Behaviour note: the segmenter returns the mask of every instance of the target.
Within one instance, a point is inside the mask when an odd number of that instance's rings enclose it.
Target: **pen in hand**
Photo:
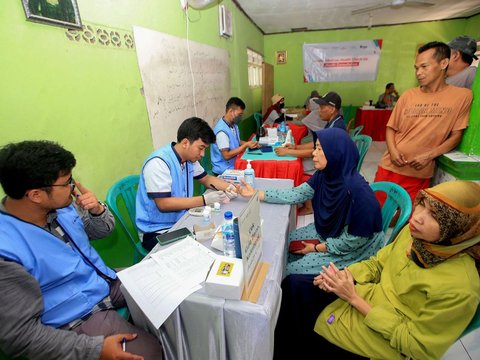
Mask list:
[[[212,184],[210,184],[210,186],[213,190],[218,191],[220,191]]]
[[[127,341],[125,337],[121,339],[122,349],[124,353],[126,350],[126,343]]]

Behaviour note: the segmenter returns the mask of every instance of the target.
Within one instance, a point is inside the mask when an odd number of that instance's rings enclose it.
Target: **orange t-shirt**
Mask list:
[[[452,131],[465,129],[468,125],[469,113],[472,100],[472,94],[471,90],[448,85],[440,91],[433,93],[423,93],[418,86],[403,93],[399,99],[386,126],[395,130],[394,140],[397,148],[405,157],[407,161],[417,155],[431,150],[442,144],[450,135]],[[435,164],[434,160],[421,170],[416,170],[410,166],[398,167],[391,162],[389,153],[387,149],[380,162],[380,167],[399,174],[424,179],[433,177]]]

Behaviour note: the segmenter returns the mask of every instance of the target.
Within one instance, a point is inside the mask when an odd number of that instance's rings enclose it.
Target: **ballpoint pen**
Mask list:
[[[123,337],[121,341],[123,352],[127,351],[126,350],[126,343],[127,341],[125,337],[124,338]]]

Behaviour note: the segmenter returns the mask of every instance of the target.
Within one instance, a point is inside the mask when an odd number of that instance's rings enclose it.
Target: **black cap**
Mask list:
[[[464,35],[460,36],[459,36],[448,43],[448,46],[453,49],[461,52],[472,57],[473,58],[477,60],[478,59],[475,53],[477,50],[477,46],[476,41],[472,38],[468,36]]]
[[[329,105],[334,106],[338,111],[341,107],[341,98],[337,93],[332,91],[333,92],[329,92],[322,97],[311,99],[315,102],[320,105]]]

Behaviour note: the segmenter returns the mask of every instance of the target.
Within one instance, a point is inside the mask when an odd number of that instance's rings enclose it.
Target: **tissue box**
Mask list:
[[[223,174],[222,174],[217,177],[225,181],[235,183],[240,183],[243,179],[244,181],[244,171],[242,170],[226,169]]]
[[[240,300],[243,292],[244,284],[244,279],[243,264],[241,259],[233,258],[222,256],[218,256],[211,269],[205,283],[205,289],[208,295],[227,299]]]

